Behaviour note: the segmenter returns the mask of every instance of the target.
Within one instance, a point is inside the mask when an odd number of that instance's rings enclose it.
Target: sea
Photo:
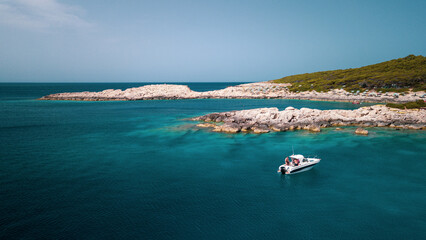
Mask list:
[[[354,135],[354,127],[322,129],[321,133],[312,133],[304,130],[261,134],[225,134],[197,128],[189,118],[215,112],[268,107],[276,107],[282,110],[289,106],[322,109],[354,109],[360,107],[351,103],[276,99],[215,99],[84,102],[76,101],[41,101],[36,98],[53,93],[79,91],[100,91],[106,89],[122,89],[141,86],[148,83],[0,83],[0,239],[255,239],[426,239],[426,131],[367,128],[370,134],[366,136]],[[282,175],[276,172],[285,157],[292,154],[294,148],[295,153],[322,158],[321,162],[312,170],[294,175]],[[183,83],[197,91],[214,90],[237,84],[238,83]]]

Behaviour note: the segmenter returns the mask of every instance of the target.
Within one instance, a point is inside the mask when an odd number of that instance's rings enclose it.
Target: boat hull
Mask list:
[[[294,169],[292,170],[288,173],[286,174],[290,174],[289,175],[303,172],[307,171],[313,168],[316,164],[313,164],[309,166],[300,167],[302,168]]]
[[[305,164],[300,166],[293,166],[281,165],[280,168],[280,172],[283,174],[294,174],[307,171],[311,169],[320,162],[318,161],[316,161],[309,164]]]

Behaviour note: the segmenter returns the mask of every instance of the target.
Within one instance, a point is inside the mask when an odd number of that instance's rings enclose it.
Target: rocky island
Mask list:
[[[192,118],[193,121],[202,121],[196,126],[211,128],[217,132],[235,133],[242,132],[267,133],[271,131],[284,131],[300,129],[309,130],[315,132],[320,132],[322,128],[336,126],[386,127],[409,129],[426,129],[426,109],[417,109],[403,110],[387,107],[383,105],[374,105],[376,106],[364,107],[354,110],[321,110],[305,108],[297,109],[288,106],[285,110],[280,111],[276,108],[265,108],[217,113],[213,113],[198,117]],[[357,134],[369,134],[362,129],[357,129]]]
[[[228,99],[232,98],[237,99],[291,99],[310,100],[333,101],[360,102],[393,102],[397,103],[414,101],[424,97],[425,92],[409,92],[405,94],[391,93],[381,93],[373,90],[361,92],[352,93],[342,89],[335,89],[325,92],[310,91],[298,92],[291,92],[288,87],[292,84],[286,83],[259,82],[255,83],[243,84],[235,86],[231,86],[224,89],[202,92],[193,91],[187,85],[163,84],[147,85],[140,87],[123,90],[117,89],[110,89],[99,92],[81,92],[59,93],[48,95],[40,98],[39,100],[64,100],[87,101],[114,101],[119,100],[123,101],[142,100],[159,100],[182,99],[200,99],[217,98]]]

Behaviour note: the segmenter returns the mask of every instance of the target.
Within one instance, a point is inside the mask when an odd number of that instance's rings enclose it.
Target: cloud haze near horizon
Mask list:
[[[411,54],[424,55],[426,51],[425,39],[426,1],[218,1],[169,1],[165,0],[151,1],[129,1],[123,2],[107,0],[102,1],[40,0],[0,0],[0,82],[172,82],[235,81],[242,82],[270,80],[294,74],[327,70],[358,67],[405,56]]]
[[[0,2],[0,23],[14,27],[23,28],[30,30],[40,30],[55,27],[86,27],[91,25],[77,14],[83,10],[77,7],[60,3],[54,0],[4,0]]]

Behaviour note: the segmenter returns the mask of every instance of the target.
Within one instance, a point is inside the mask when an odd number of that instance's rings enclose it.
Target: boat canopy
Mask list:
[[[300,154],[296,154],[298,155],[291,155],[290,158],[294,158],[300,160],[301,162],[304,158],[304,156]]]

